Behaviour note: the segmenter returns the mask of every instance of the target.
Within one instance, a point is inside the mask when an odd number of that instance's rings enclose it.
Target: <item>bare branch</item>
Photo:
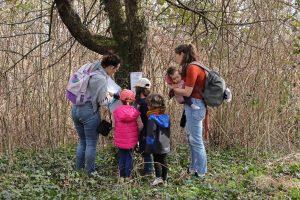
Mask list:
[[[94,0],[92,3],[92,4],[85,17],[83,21],[83,24],[86,24],[88,17],[91,11],[95,4],[96,4],[97,0]]]
[[[56,6],[60,16],[63,22],[67,27],[73,37],[81,44],[91,50],[100,54],[104,54],[108,52],[109,50],[114,49],[117,47],[115,40],[111,38],[93,34],[89,31],[87,27],[82,23],[80,18],[79,16],[75,11],[72,5],[73,0],[55,0]]]
[[[23,56],[24,55],[20,53],[15,51],[4,49],[0,49],[0,51],[7,52],[19,55]]]
[[[209,19],[206,17],[205,12],[206,11],[197,11],[189,7],[184,4],[179,0],[176,1],[181,5],[179,5],[169,0],[166,0],[167,2],[176,7],[187,10],[199,15],[209,22],[211,24],[216,28],[217,28],[217,25]]]
[[[10,38],[23,36],[28,35],[48,35],[48,33],[40,33],[36,32],[38,33],[33,32],[31,33],[26,33],[18,34],[7,36],[0,36],[0,39]]]
[[[19,82],[23,82],[25,81],[31,77],[39,72],[43,71],[50,68],[54,66],[58,63],[69,53],[76,42],[76,40],[74,40],[71,45],[66,52],[63,53],[55,62],[50,64],[45,67],[38,70],[32,73],[26,77],[22,80]],[[65,43],[64,41],[64,44],[69,41],[69,39],[73,39],[71,38],[69,38]]]
[[[42,15],[40,16],[39,16],[35,18],[25,21],[15,22],[14,23],[0,22],[0,25],[16,25],[23,24],[35,21],[38,19],[45,17],[48,17],[50,15]]]
[[[50,16],[50,22],[48,32],[48,39],[42,42],[30,50],[19,59],[19,60],[6,70],[4,71],[4,75],[5,74],[9,71],[13,69],[17,64],[25,58],[32,52],[39,47],[48,42],[51,40],[51,34],[52,24],[53,12],[55,3],[53,3],[51,7]]]

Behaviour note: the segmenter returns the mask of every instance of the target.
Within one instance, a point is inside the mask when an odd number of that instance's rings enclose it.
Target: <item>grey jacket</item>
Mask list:
[[[148,153],[161,154],[165,154],[170,152],[170,123],[169,116],[166,114],[162,114],[160,115],[150,115],[147,122],[147,130],[146,143],[145,152]]]
[[[96,63],[92,71],[96,73],[96,75],[94,75],[90,78],[89,83],[87,89],[92,98],[92,102],[93,110],[96,112],[100,104],[102,104],[107,98],[107,85],[108,75],[105,71],[104,69],[101,65],[99,61],[96,61]]]

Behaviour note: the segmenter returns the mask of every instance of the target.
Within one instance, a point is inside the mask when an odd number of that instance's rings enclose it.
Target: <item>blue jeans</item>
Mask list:
[[[205,174],[207,171],[207,159],[205,147],[203,141],[203,127],[202,122],[205,116],[206,112],[206,108],[204,103],[203,100],[199,99],[192,98],[192,100],[193,104],[199,106],[200,108],[199,110],[195,110],[190,107],[190,106],[185,104],[186,122],[186,129],[190,151],[191,157],[190,170],[192,170],[199,173],[200,174]]]
[[[85,104],[79,106],[73,105],[72,112],[72,118],[79,137],[79,142],[77,146],[76,157],[76,168],[81,169],[85,168],[88,174],[91,174],[95,169],[96,149],[99,137],[99,134],[97,130],[100,122],[100,118],[99,111],[94,112],[92,105],[89,101]]]
[[[120,177],[130,177],[133,167],[133,153],[132,149],[121,149],[119,148],[118,156],[119,158],[119,167]]]
[[[143,173],[146,174],[152,174],[152,158],[151,154],[147,154],[145,153],[146,139],[142,137],[139,140],[139,150],[141,153],[143,157],[144,162],[144,166]]]

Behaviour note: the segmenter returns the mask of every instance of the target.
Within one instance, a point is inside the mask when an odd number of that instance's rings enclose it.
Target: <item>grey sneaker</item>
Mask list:
[[[192,104],[191,107],[193,110],[199,110],[201,108],[199,106]]]
[[[165,187],[167,187],[167,181],[163,181],[164,188]]]
[[[151,185],[154,186],[164,183],[163,179],[160,177],[159,178],[155,178],[155,179]]]

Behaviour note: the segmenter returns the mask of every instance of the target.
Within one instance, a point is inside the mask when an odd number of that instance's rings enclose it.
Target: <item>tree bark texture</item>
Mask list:
[[[120,85],[128,85],[128,80],[129,72],[142,70],[145,49],[147,40],[147,35],[148,27],[145,19],[141,1],[135,0],[104,0],[104,10],[107,12],[110,23],[110,27],[112,32],[113,38],[110,38],[99,35],[92,34],[82,22],[79,16],[75,11],[72,5],[73,0],[55,0],[56,6],[63,23],[65,24],[72,35],[79,43],[91,50],[100,54],[104,54],[109,51],[113,51],[118,53],[122,59],[122,66],[116,78],[124,84]]]

